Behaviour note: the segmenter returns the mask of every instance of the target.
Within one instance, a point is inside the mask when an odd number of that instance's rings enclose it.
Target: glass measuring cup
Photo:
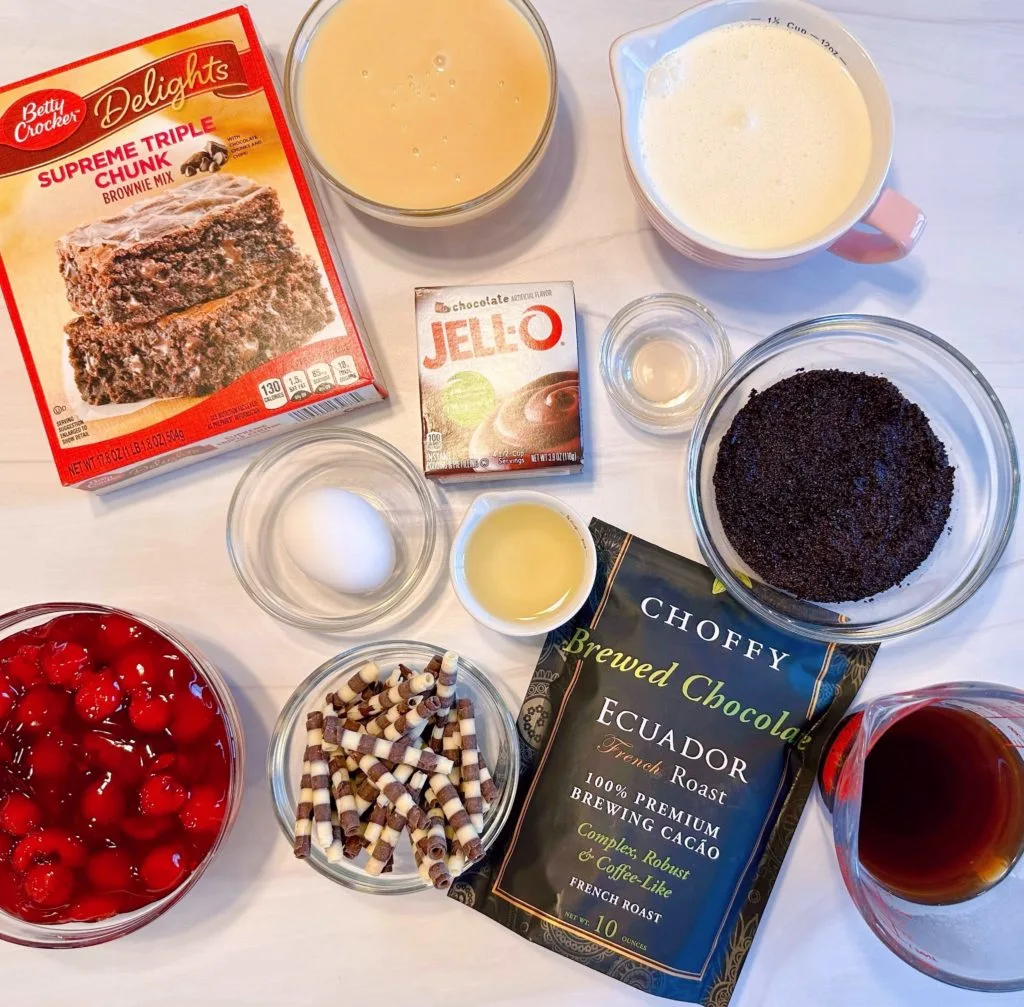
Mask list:
[[[876,935],[901,959],[927,975],[963,989],[998,992],[1024,989],[1024,945],[1021,934],[1024,923],[1024,829],[1017,835],[1016,854],[1005,862],[998,874],[978,883],[975,895],[938,904],[899,895],[867,869],[861,856],[862,814],[865,808],[865,773],[868,756],[885,733],[912,714],[939,709],[973,715],[1018,758],[1024,747],[1024,692],[985,683],[954,683],[880,698],[854,712],[838,729],[822,763],[819,780],[823,800],[831,812],[834,841],[842,877],[857,908]],[[1024,794],[1018,788],[1010,795],[1017,807],[1024,805]]]

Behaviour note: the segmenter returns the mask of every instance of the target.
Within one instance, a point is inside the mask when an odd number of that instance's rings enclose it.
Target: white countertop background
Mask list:
[[[644,436],[615,415],[600,386],[596,357],[603,326],[628,299],[659,290],[683,291],[705,301],[723,320],[736,355],[785,324],[832,312],[861,311],[905,318],[953,342],[989,377],[1019,431],[1024,419],[1024,13],[1020,0],[823,0],[871,50],[890,86],[897,116],[895,179],[929,215],[930,224],[914,257],[891,267],[857,267],[827,255],[783,274],[745,275],[712,272],[682,260],[652,233],[630,195],[621,161],[606,50],[619,33],[675,14],[687,0],[536,0],[558,51],[563,95],[552,148],[528,189],[496,215],[455,231],[411,232],[366,220],[334,201],[328,210],[392,394],[390,403],[354,414],[347,422],[385,437],[417,460],[419,437],[412,290],[416,284],[572,279],[580,310],[588,459],[584,477],[537,481],[578,508],[686,555],[699,559],[684,497],[685,440]],[[195,891],[171,912],[138,934],[100,948],[58,954],[0,945],[0,1006],[76,1004],[109,1007],[318,1003],[641,1007],[657,1001],[526,942],[484,917],[431,893],[393,900],[362,896],[328,884],[294,859],[272,816],[263,767],[270,728],[294,685],[333,652],[372,638],[368,633],[333,641],[279,625],[252,604],[234,579],[223,543],[225,510],[233,487],[258,446],[101,498],[60,488],[7,313],[0,314],[0,611],[42,600],[88,600],[122,606],[164,620],[196,644],[226,673],[241,707],[247,738],[246,795],[234,833]],[[843,890],[823,810],[811,799],[733,1000],[734,1007],[965,1007],[978,1004],[1024,1005],[1024,994],[989,997],[940,986],[901,963],[872,936]],[[956,614],[914,637],[882,648],[861,696],[954,679],[985,679],[1022,686],[1021,541],[1017,534],[989,583]],[[212,12],[216,0],[0,0],[0,78],[13,80]],[[443,582],[411,619],[383,630],[459,649],[493,675],[515,709],[533,670],[539,644],[500,638],[465,617],[449,585]],[[253,19],[280,67],[304,0],[251,0]],[[446,491],[453,522],[479,488]]]

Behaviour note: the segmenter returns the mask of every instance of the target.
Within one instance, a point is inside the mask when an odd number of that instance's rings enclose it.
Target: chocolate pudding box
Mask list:
[[[0,280],[63,484],[98,491],[381,399],[387,396],[287,127],[268,65],[246,8],[238,7],[0,89]]]
[[[529,475],[547,475],[582,471],[583,463],[575,302],[572,282],[429,288],[416,289],[416,315],[418,339],[424,469],[426,476],[444,482]]]

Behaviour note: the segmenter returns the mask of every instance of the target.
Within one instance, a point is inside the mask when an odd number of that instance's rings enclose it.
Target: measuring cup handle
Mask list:
[[[904,258],[913,249],[925,228],[926,218],[923,212],[907,199],[892,189],[885,189],[872,209],[861,222],[877,229],[878,233],[869,233],[854,229],[839,238],[828,250],[849,261],[865,264],[875,264],[891,262]]]

